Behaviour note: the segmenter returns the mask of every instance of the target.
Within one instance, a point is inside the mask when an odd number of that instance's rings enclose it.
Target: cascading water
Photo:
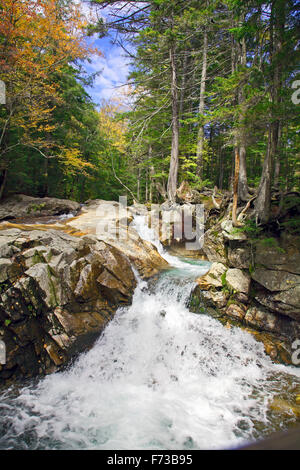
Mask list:
[[[79,357],[69,369],[36,381],[18,391],[8,390],[1,396],[0,413],[0,448],[34,449],[199,449],[235,447],[241,443],[264,436],[280,426],[268,408],[268,401],[285,387],[300,383],[296,369],[273,364],[264,352],[262,344],[256,342],[251,335],[237,328],[227,329],[210,316],[192,314],[186,306],[195,278],[208,270],[208,263],[201,261],[193,263],[168,255],[147,227],[143,218],[138,216],[135,220],[135,227],[143,238],[153,242],[171,265],[170,269],[162,273],[158,280],[149,283],[139,280],[131,307],[120,308],[92,349]]]

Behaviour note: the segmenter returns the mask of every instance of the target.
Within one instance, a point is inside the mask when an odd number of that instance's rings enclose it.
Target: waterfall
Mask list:
[[[10,449],[206,449],[234,447],[242,443],[264,436],[279,426],[269,409],[268,402],[281,387],[288,386],[291,381],[299,381],[295,369],[273,364],[264,352],[263,345],[246,332],[236,328],[227,329],[213,318],[188,312],[187,302],[196,277],[208,270],[208,262],[179,259],[166,253],[159,241],[145,224],[145,219],[137,215],[134,225],[144,239],[152,242],[170,265],[170,269],[162,273],[157,280],[147,282],[139,279],[131,306],[119,308],[115,316],[91,350],[81,355],[68,369],[31,382],[16,393],[12,388],[2,393],[0,407],[0,449]]]

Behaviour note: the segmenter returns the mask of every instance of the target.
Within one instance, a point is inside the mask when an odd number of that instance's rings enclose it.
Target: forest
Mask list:
[[[246,202],[253,198],[257,220],[267,222],[270,218],[272,193],[285,194],[299,191],[299,107],[300,97],[299,64],[299,13],[296,0],[210,0],[153,0],[144,2],[91,0],[87,2],[94,12],[93,21],[87,19],[82,10],[82,4],[71,0],[0,0],[0,79],[6,96],[0,107],[0,198],[16,193],[74,199],[81,202],[92,198],[115,199],[126,191],[130,200],[141,202],[176,201],[176,192],[182,181],[200,192],[205,187],[231,191],[235,201]],[[93,37],[110,39],[121,46],[130,63],[128,82],[130,96],[123,97],[130,106],[124,104],[121,98],[104,102],[99,106],[93,102],[87,91],[96,74],[88,74],[84,65],[95,53],[101,56],[102,51],[90,45]]]

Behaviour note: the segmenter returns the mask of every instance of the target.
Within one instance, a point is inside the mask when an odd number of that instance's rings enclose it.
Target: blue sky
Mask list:
[[[125,53],[121,47],[112,44],[110,39],[106,37],[99,39],[96,34],[93,37],[88,39],[89,44],[96,47],[102,52],[102,56],[95,55],[91,57],[91,63],[85,62],[85,67],[88,73],[101,72],[99,76],[96,77],[93,87],[88,87],[87,91],[90,95],[95,103],[99,105],[103,99],[106,100],[116,96],[121,93],[126,87],[127,79],[129,71],[129,65],[130,59],[126,57]],[[80,1],[87,16],[90,14],[90,8],[88,3]],[[106,12],[104,10],[104,17]]]
[[[103,54],[102,58],[96,55],[91,58],[92,59],[91,63],[86,63],[85,65],[87,72],[92,73],[97,72],[101,72],[101,74],[95,78],[94,87],[86,89],[96,104],[100,103],[102,99],[109,99],[122,91],[126,85],[129,69],[129,58],[125,57],[125,53],[121,47],[112,44],[108,38],[104,38],[102,39],[93,40],[93,45],[98,47]]]

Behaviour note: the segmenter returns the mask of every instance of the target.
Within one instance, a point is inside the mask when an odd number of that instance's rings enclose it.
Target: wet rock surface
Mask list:
[[[280,237],[274,238],[260,236],[257,240],[253,240],[240,231],[233,228],[231,222],[225,217],[223,221],[219,221],[206,232],[207,245],[203,247],[203,251],[212,264],[209,272],[197,280],[198,284],[191,297],[191,307],[194,311],[203,312],[207,309],[212,313],[212,309],[216,309],[217,317],[235,321],[241,326],[248,326],[257,337],[266,333],[270,335],[266,349],[273,359],[285,363],[292,363],[293,344],[300,336],[300,237],[284,234]]]
[[[136,283],[135,277],[128,259],[117,249],[91,235],[78,238],[56,230],[32,230],[9,229],[0,231],[1,274],[0,287],[0,337],[6,346],[6,364],[0,365],[0,384],[8,383],[16,378],[48,373],[67,363],[73,355],[79,353],[92,345],[116,310],[119,305],[130,303]]]

